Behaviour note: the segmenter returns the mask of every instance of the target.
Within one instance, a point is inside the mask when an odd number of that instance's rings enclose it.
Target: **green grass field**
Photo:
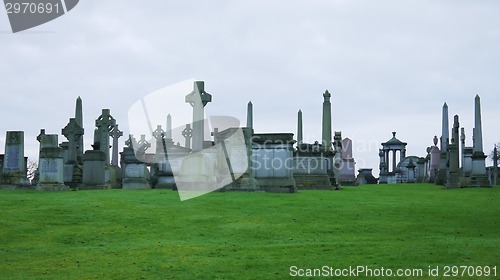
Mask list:
[[[275,279],[290,278],[290,267],[307,268],[363,266],[374,268],[409,269],[418,268],[424,270],[424,276],[414,279],[456,279],[456,277],[427,277],[428,267],[440,266],[441,274],[445,265],[500,266],[500,188],[444,190],[434,185],[415,184],[411,185],[380,185],[356,187],[346,187],[341,191],[302,191],[296,194],[246,193],[214,193],[181,203],[176,192],[164,190],[140,191],[111,190],[107,191],[72,191],[68,192],[0,191],[0,279]],[[499,277],[466,277],[462,279],[500,279]]]

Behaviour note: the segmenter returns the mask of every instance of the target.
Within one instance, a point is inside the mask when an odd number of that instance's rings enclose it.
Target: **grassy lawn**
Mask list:
[[[397,269],[416,268],[424,269],[424,276],[416,279],[457,279],[453,277],[426,277],[428,266],[435,267],[449,265],[497,266],[500,271],[500,188],[444,190],[434,185],[414,184],[346,187],[341,191],[302,191],[296,194],[247,193],[214,193],[181,203],[176,192],[164,190],[140,191],[111,190],[107,191],[45,192],[0,190],[0,279],[275,279],[290,278],[290,267],[309,268],[362,266]],[[478,279],[495,279],[495,277],[484,277]]]

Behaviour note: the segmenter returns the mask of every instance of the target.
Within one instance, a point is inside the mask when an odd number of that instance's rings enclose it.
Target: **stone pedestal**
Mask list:
[[[122,189],[135,190],[146,190],[151,188],[149,181],[149,172],[145,163],[137,159],[135,155],[134,149],[130,147],[125,147],[122,153],[122,160],[124,163],[123,170]]]
[[[62,149],[58,147],[50,147],[44,148],[40,151],[39,167],[39,175],[38,184],[36,185],[36,189],[42,191],[53,191],[68,190],[68,186],[64,184],[63,170],[64,168],[62,152]]]
[[[486,174],[485,161],[486,155],[483,154],[485,153],[479,152],[475,152],[472,156],[472,170],[470,180],[469,187],[479,187],[490,188],[492,187],[490,183]]]
[[[357,171],[359,172],[359,173],[357,177],[357,181],[358,185],[371,184],[376,184],[378,183],[378,179],[374,177],[372,173],[372,169],[361,169]]]
[[[83,159],[83,170],[82,183],[80,187],[82,189],[109,189],[110,187],[106,182],[106,167],[105,163],[106,159],[106,153],[102,151],[96,150],[89,150],[84,153]]]
[[[193,198],[219,189],[220,185],[217,183],[215,165],[208,155],[199,151],[198,153],[192,154],[182,159],[181,169],[176,177],[175,176],[177,189],[182,200]]]
[[[294,160],[293,178],[295,179],[297,190],[334,190],[334,188],[331,184],[330,177],[328,173],[328,161],[323,152],[322,145],[316,144],[299,144],[295,153]]]

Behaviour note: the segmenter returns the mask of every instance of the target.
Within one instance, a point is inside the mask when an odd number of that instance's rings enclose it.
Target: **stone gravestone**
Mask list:
[[[147,149],[152,145],[145,140],[145,135],[141,135],[141,140],[134,145],[133,138],[131,135],[127,144],[124,148],[121,154],[123,164],[124,162],[123,170],[122,189],[133,190],[142,190],[151,189],[149,182],[149,173],[145,162],[140,159],[144,159],[145,153]],[[134,147],[137,147],[137,150],[134,150]]]
[[[297,145],[297,149],[294,153],[294,167],[293,174],[298,190],[333,190],[333,189],[328,171],[328,159],[325,155],[325,151],[322,145],[316,141],[314,144],[301,143]]]
[[[63,174],[64,170],[64,163],[62,153],[62,149],[58,145],[58,134],[51,135],[43,133],[39,135],[38,139],[40,143],[40,153],[38,170],[39,174],[36,189],[42,191],[55,191],[66,190],[69,188],[64,183],[64,178]]]
[[[376,184],[378,183],[378,179],[374,177],[372,173],[372,169],[359,169],[358,171],[359,173],[357,177],[357,182],[359,185],[372,184]]]
[[[193,108],[192,144],[192,148],[193,152],[197,152],[203,150],[205,118],[204,115],[204,108],[208,103],[212,101],[212,96],[204,90],[204,81],[194,81],[194,90],[185,97],[185,102],[190,104]]]
[[[83,172],[81,189],[108,189],[111,187],[107,184],[105,168],[106,168],[106,155],[103,151],[97,150],[88,150],[84,153],[83,160]]]
[[[84,134],[84,130],[78,123],[75,118],[70,118],[68,124],[63,128],[61,132],[68,140],[67,158],[64,164],[64,182],[72,188],[77,188],[82,182],[82,169],[78,163],[79,152],[78,147],[81,143],[81,138]]]
[[[459,170],[459,162],[460,158],[459,153],[459,116],[455,114],[454,118],[454,122],[452,131],[452,135],[451,142],[448,146],[449,161],[447,167],[447,177],[445,186],[447,189],[458,188],[460,187]]]
[[[448,153],[449,133],[449,129],[448,108],[448,104],[444,103],[442,111],[442,126],[441,147],[440,162],[438,171],[436,175],[436,179],[435,183],[439,185],[445,185],[447,174]]]
[[[110,154],[109,150],[110,146],[109,139],[110,135],[109,134],[110,132],[116,124],[116,120],[110,115],[110,109],[102,109],[102,113],[95,122],[95,126],[97,127],[97,132],[96,130],[95,138],[98,142],[99,150],[103,151],[106,157],[105,160],[106,166],[109,165],[110,159]]]
[[[109,171],[109,182],[112,188],[116,189],[121,187],[122,171],[118,165],[118,158],[119,154],[118,149],[118,141],[121,136],[123,136],[123,131],[119,130],[118,123],[111,128],[111,131],[108,133],[113,140],[112,147],[112,154],[111,165],[107,167]]]
[[[355,173],[355,161],[353,157],[352,146],[352,140],[348,138],[342,139],[342,151],[340,167],[339,174],[339,179],[342,186],[353,186],[357,185]]]
[[[26,176],[26,166],[24,154],[24,131],[7,131],[6,135],[5,152],[2,173],[0,179],[0,184],[5,188],[25,188],[29,185]]]
[[[172,175],[167,169],[167,150],[165,138],[166,134],[161,125],[158,125],[156,130],[152,132],[152,136],[156,139],[156,151],[155,156],[154,163],[151,168],[151,180],[153,188],[158,189],[165,189],[173,187],[169,182]]]

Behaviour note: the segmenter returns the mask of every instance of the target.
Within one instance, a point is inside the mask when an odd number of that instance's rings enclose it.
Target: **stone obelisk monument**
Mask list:
[[[332,133],[331,112],[331,101],[330,103],[331,94],[330,94],[327,89],[323,95],[324,98],[323,107],[322,132],[322,143],[325,150],[331,151],[332,149]]]
[[[82,129],[83,127],[83,115],[82,100],[79,95],[76,101],[75,116],[75,120],[77,125],[78,124]],[[84,149],[84,139],[83,135],[78,139],[78,143],[76,143],[76,152],[77,160],[79,164],[82,164],[82,160]]]
[[[298,119],[297,136],[297,144],[299,145],[303,143],[303,125],[302,112],[300,109],[298,112]]]
[[[448,106],[445,102],[442,109],[442,130],[441,143],[441,147],[440,152],[441,150],[440,158],[439,167],[436,178],[436,184],[440,185],[444,185],[447,175],[448,152],[449,134],[449,127],[448,110]]]
[[[475,100],[475,125],[473,131],[473,144],[472,167],[472,171],[470,185],[472,187],[491,187],[491,184],[490,184],[486,174],[485,160],[486,156],[483,151],[482,129],[481,112],[480,99],[479,95],[476,95]]]
[[[253,129],[253,105],[251,101],[248,103],[247,112],[247,127]]]

